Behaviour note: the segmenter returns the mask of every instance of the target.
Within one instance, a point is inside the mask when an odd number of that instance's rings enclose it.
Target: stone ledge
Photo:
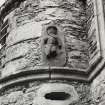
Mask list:
[[[86,73],[80,72],[73,70],[68,69],[68,67],[51,67],[53,68],[45,67],[40,67],[33,70],[26,71],[22,71],[15,74],[9,75],[11,76],[3,77],[0,79],[1,89],[4,88],[8,87],[9,86],[14,85],[25,82],[37,80],[43,80],[41,81],[46,80],[64,80],[75,81],[73,80],[83,82],[88,82],[88,83],[92,81],[96,76],[105,66],[105,62],[103,61],[98,65],[98,69],[97,67],[95,71],[94,69],[91,73],[84,74]]]

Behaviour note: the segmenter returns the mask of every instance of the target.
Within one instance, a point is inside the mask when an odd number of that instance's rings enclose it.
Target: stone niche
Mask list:
[[[57,25],[52,22],[52,23],[47,24],[43,25],[42,33],[42,37],[41,41],[42,41],[41,45],[42,53],[42,57],[44,64],[42,65],[49,66],[61,67],[65,66],[66,62],[66,56],[65,45],[65,41],[63,28],[58,25]]]

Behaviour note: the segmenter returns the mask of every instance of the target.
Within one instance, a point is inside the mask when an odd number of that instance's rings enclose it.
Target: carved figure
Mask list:
[[[47,31],[47,37],[44,38],[44,48],[45,54],[47,58],[47,59],[51,59],[57,56],[58,54],[58,49],[59,51],[62,47],[62,43],[60,39],[57,34],[58,34],[58,31],[56,27],[55,26],[51,26],[49,27],[48,27],[46,31]]]

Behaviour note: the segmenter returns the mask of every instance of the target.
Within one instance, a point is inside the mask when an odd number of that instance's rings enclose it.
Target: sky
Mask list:
[[[0,0],[0,6],[6,1],[4,0]]]

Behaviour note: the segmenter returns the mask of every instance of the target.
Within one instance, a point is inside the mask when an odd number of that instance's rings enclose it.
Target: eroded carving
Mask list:
[[[58,34],[58,31],[56,27],[52,26],[51,26],[49,27],[48,27],[46,31],[47,31],[48,36],[43,39],[44,41],[45,51],[46,57],[47,59],[51,59],[55,58],[58,54],[58,50],[61,50],[62,46],[62,43],[60,39],[57,34]]]
[[[60,28],[57,27],[59,26],[53,25],[48,25],[50,26],[46,26],[43,30],[42,37],[42,49],[43,61],[45,65],[54,66],[58,66],[56,65],[61,66],[62,64],[62,66],[64,65],[66,60],[66,56],[64,44],[64,37],[63,32],[61,32]]]

